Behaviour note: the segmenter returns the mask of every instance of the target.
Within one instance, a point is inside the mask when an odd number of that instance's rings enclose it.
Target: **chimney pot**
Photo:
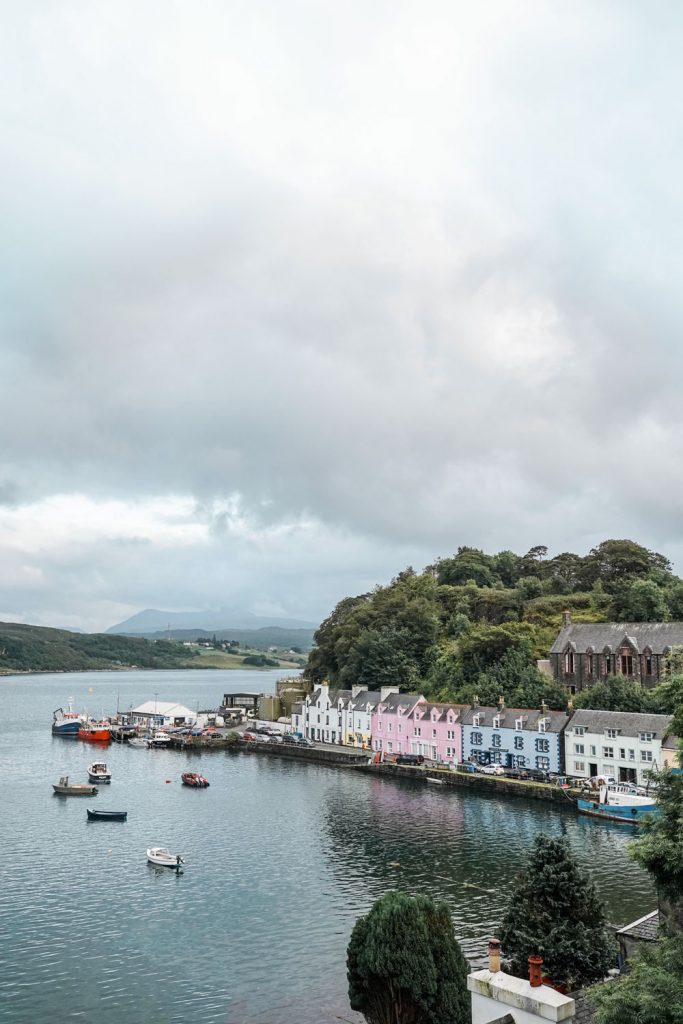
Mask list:
[[[531,987],[540,987],[542,984],[541,973],[541,969],[543,962],[543,958],[539,956],[529,956],[528,959],[530,983]]]
[[[489,965],[489,971],[492,973],[496,973],[500,972],[500,954],[501,944],[499,940],[495,938],[491,938],[488,945]]]

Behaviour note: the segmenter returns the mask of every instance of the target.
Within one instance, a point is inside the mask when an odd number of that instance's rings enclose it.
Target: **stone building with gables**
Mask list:
[[[683,646],[683,622],[668,622],[572,623],[569,611],[565,611],[562,628],[549,653],[551,668],[555,681],[566,687],[569,693],[574,693],[615,676],[622,676],[647,688],[656,686],[665,675],[667,659],[674,646]]]

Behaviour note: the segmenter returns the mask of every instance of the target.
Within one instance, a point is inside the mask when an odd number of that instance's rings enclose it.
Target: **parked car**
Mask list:
[[[306,737],[300,737],[297,741],[298,745],[306,747],[312,747],[315,745],[314,741]]]
[[[257,741],[260,737],[252,731],[246,731],[242,734],[242,738],[247,741]]]
[[[477,769],[481,774],[501,776],[505,774],[505,770],[502,765],[496,764],[489,764],[487,765],[480,765]]]
[[[269,735],[269,741],[278,744],[283,744],[283,738],[282,734],[275,732],[271,732]]]
[[[423,764],[425,759],[423,755],[415,754],[398,754],[395,758],[395,763],[401,765],[419,765]]]
[[[290,744],[294,745],[299,743],[301,738],[291,733],[285,733],[282,737],[283,743]]]
[[[468,773],[472,773],[476,772],[476,764],[469,762],[459,764],[451,763],[450,770],[455,771],[459,771]]]

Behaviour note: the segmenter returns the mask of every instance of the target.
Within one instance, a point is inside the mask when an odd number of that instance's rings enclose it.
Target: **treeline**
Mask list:
[[[569,608],[574,622],[669,620],[683,617],[683,581],[674,575],[666,557],[629,540],[607,540],[583,556],[566,552],[549,559],[545,546],[536,546],[522,556],[507,550],[491,556],[476,548],[460,547],[454,556],[440,559],[419,574],[409,567],[388,584],[363,595],[343,599],[316,632],[306,673],[314,683],[327,679],[339,687],[397,685],[404,691],[419,689],[432,699],[469,703],[476,694],[482,704],[493,704],[502,695],[509,706],[537,706],[543,699],[552,708],[566,707],[566,692],[537,670],[535,660],[546,656],[561,626],[563,609]]]
[[[186,666],[197,654],[179,644],[160,640],[154,641],[111,634],[79,634],[57,629],[14,623],[0,623],[0,673],[49,671],[58,672],[126,668],[176,668]]]

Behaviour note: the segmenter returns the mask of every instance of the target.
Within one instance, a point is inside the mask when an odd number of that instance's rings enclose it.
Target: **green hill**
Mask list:
[[[108,634],[85,634],[25,624],[0,622],[0,673],[51,671],[74,671],[131,668],[153,668],[158,669],[188,667],[197,654],[179,644],[161,640],[154,641]]]

